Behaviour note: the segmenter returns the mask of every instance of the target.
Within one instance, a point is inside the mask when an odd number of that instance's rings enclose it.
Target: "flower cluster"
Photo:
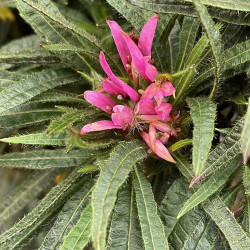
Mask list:
[[[159,74],[153,63],[151,56],[151,49],[154,35],[159,15],[150,18],[142,29],[138,42],[136,42],[126,33],[122,29],[115,21],[107,21],[114,39],[117,49],[125,69],[129,80],[134,84],[133,88],[115,75],[112,71],[106,60],[103,52],[100,53],[100,64],[108,77],[102,82],[101,89],[99,86],[98,91],[87,91],[83,94],[85,99],[90,103],[111,115],[111,120],[104,120],[85,125],[81,130],[81,135],[90,132],[111,129],[119,129],[128,132],[135,129],[139,131],[140,135],[150,148],[150,150],[160,157],[170,162],[175,162],[165,146],[170,137],[176,137],[178,130],[173,128],[172,123],[174,119],[171,115],[172,105],[165,101],[166,97],[174,95],[175,89],[169,79]],[[145,90],[141,89],[143,85],[147,86]]]

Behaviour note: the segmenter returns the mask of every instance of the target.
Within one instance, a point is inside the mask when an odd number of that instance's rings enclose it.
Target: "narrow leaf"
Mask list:
[[[186,146],[192,144],[192,139],[184,139],[186,140],[181,140],[175,143],[168,148],[169,151],[173,152],[180,149],[181,148]]]
[[[108,250],[116,249],[120,248],[121,249],[128,249],[130,250],[135,249],[139,250],[142,249],[142,241],[140,228],[138,219],[138,215],[136,210],[135,197],[134,191],[132,187],[132,182],[131,180],[125,185],[124,185],[118,193],[116,204],[112,218],[111,225],[109,231],[109,235],[107,247]]]
[[[209,40],[210,45],[213,55],[215,62],[215,79],[214,84],[210,97],[214,97],[217,93],[217,91],[219,84],[221,80],[222,74],[224,70],[224,57],[223,53],[224,53],[221,43],[221,39],[219,31],[215,28],[213,21],[210,17],[210,16],[207,10],[201,2],[200,0],[193,0],[193,2],[198,13],[205,30]]]
[[[214,193],[223,185],[227,182],[230,176],[237,168],[241,162],[241,157],[239,154],[238,156],[231,160],[231,162],[227,164],[227,163],[222,166],[219,170],[215,171],[207,181],[199,187],[197,191],[186,201],[178,215],[177,218],[179,218],[185,214],[190,210],[205,200]]]
[[[243,221],[243,228],[247,231],[245,232],[250,233],[250,197],[248,196],[247,195],[245,202],[245,211]]]
[[[179,52],[176,62],[175,71],[176,72],[180,71],[185,63],[186,59],[189,55],[193,47],[196,37],[197,32],[199,27],[200,22],[199,21],[197,18],[185,17],[184,18],[181,34],[180,32]]]
[[[31,134],[18,136],[0,139],[0,141],[8,143],[19,143],[24,144],[41,145],[45,145],[64,146],[65,144],[65,139],[67,135],[66,133],[62,133],[55,135],[51,135],[49,136],[45,133],[38,133],[34,134]]]
[[[41,150],[34,150],[26,152],[18,153],[12,153],[4,154],[0,156],[0,165],[3,167],[26,168],[29,169],[41,169],[39,170],[50,168],[68,168],[74,166],[79,166],[85,163],[92,156],[94,152],[89,149],[88,151],[76,150],[70,151],[72,152],[66,153],[64,149],[48,150],[45,149]]]
[[[246,114],[243,128],[241,136],[241,141],[243,153],[243,159],[244,163],[246,163],[250,155],[250,99],[249,97],[248,104],[247,114]]]
[[[74,194],[65,204],[62,209],[59,213],[56,220],[54,224],[50,230],[47,234],[40,249],[42,250],[51,249],[49,250],[56,249],[61,249],[63,243],[70,230],[73,229],[77,221],[80,219],[81,215],[89,201],[89,195],[91,194],[94,182],[94,180],[90,180],[81,187],[79,191]],[[91,221],[91,217],[86,219]]]
[[[243,176],[243,181],[245,192],[248,195],[250,195],[250,171],[249,167],[245,164],[244,163]]]
[[[65,239],[61,248],[61,250],[69,250],[67,249],[81,250],[87,245],[90,239],[91,233],[92,210],[92,209],[91,205],[88,205],[84,210],[78,222],[77,223],[71,230]]]
[[[44,171],[37,171],[29,174],[25,180],[14,190],[12,194],[7,197],[1,202],[0,209],[0,224],[3,224],[14,215],[21,211],[21,210],[31,202],[44,190],[52,184],[55,177],[58,171],[52,170],[48,170]]]
[[[80,77],[73,72],[63,69],[48,69],[33,75],[30,78],[22,80],[12,85],[8,88],[0,92],[0,114],[23,103],[29,100],[33,97],[49,89],[50,89],[67,84],[69,84],[80,80]]]
[[[146,156],[146,153],[144,149],[144,145],[136,140],[129,142],[123,142],[118,145],[112,152],[109,159],[106,162],[105,166],[102,166],[101,172],[92,195],[92,203],[94,218],[93,216],[92,229],[92,239],[97,249],[104,249],[106,237],[106,232],[108,224],[109,217],[112,211],[115,202],[118,189],[123,183],[126,179],[133,166],[139,161],[143,160]]]
[[[89,181],[88,177],[84,178],[80,181],[77,182],[79,175],[76,169],[62,182],[55,187],[47,194],[45,198],[41,200],[39,204],[27,215],[23,219],[18,222],[11,228],[3,233],[0,237],[0,249],[20,249],[20,245],[25,246],[27,243],[27,239],[33,235],[43,224],[45,222],[50,218],[53,213],[55,213],[60,206],[65,203],[72,193],[76,191],[80,187],[85,185]]]
[[[153,192],[149,183],[143,174],[141,168],[135,168],[134,181],[134,185],[136,197],[136,201],[138,212],[142,233],[142,236],[144,243],[145,250],[150,249],[168,249],[168,243],[164,233],[163,225],[157,213],[157,206],[154,200]]]
[[[244,250],[249,248],[250,244],[250,239],[246,232],[244,231],[238,223],[233,215],[228,208],[219,197],[215,197],[213,198],[209,198],[205,204],[203,206],[205,210],[215,222],[220,229],[223,233],[228,241],[232,250],[237,250],[241,249]]]
[[[213,137],[214,131],[214,126],[216,111],[216,105],[207,98],[195,98],[191,99],[188,99],[188,104],[190,108],[191,117],[192,117],[194,125],[193,136],[193,143],[192,160],[194,173],[195,177],[199,175],[205,167],[205,163],[210,149]]]

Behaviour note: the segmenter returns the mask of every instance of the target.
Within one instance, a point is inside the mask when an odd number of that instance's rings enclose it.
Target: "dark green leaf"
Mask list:
[[[67,84],[73,83],[80,80],[80,77],[73,72],[63,69],[48,69],[33,75],[27,79],[18,82],[12,85],[1,92],[0,93],[0,114],[10,109],[20,105],[41,93],[49,89],[50,89]]]
[[[243,176],[243,181],[245,192],[248,195],[250,195],[250,171],[249,167],[245,164],[244,163]]]
[[[140,168],[135,168],[135,172],[133,181],[136,197],[136,201],[141,228],[142,232],[142,236],[144,243],[144,249],[169,249],[167,240],[164,234],[164,230],[163,225],[157,213],[157,206],[154,200],[154,196],[149,182],[148,182]]]
[[[244,125],[242,131],[241,137],[241,141],[243,153],[243,162],[246,163],[250,155],[250,97],[248,101],[248,106],[247,113],[245,117]]]
[[[91,231],[92,212],[92,208],[89,204],[84,210],[79,220],[75,226],[74,226],[66,237],[61,248],[59,249],[64,250],[72,249],[77,250],[82,250],[88,243],[90,239]]]
[[[106,236],[106,232],[108,224],[109,217],[112,211],[116,198],[117,192],[119,187],[123,184],[132,168],[137,162],[142,160],[146,157],[146,153],[144,149],[144,144],[136,140],[129,142],[121,142],[112,152],[109,159],[106,161],[105,166],[102,166],[100,174],[94,190],[92,196],[92,200],[93,212],[94,216],[92,224],[92,239],[97,249],[103,249],[105,245]]]
[[[94,153],[89,149],[85,151],[80,150],[76,150],[66,153],[64,149],[49,150],[43,149],[41,150],[34,150],[26,152],[19,153],[12,153],[4,154],[0,156],[0,165],[3,167],[9,167],[20,168],[35,169],[39,170],[50,168],[68,168],[74,166],[78,166],[82,165],[87,162],[89,158],[91,158]]]
[[[85,208],[89,200],[89,195],[91,194],[93,185],[95,180],[89,180],[85,185],[67,201],[58,215],[56,220],[53,226],[50,230],[46,236],[42,245],[39,249],[43,250],[61,249],[64,240],[71,229],[73,229],[78,220],[80,219],[81,215]],[[87,219],[91,221],[91,217]]]
[[[135,196],[131,180],[125,185],[124,185],[118,193],[115,209],[112,218],[111,225],[109,231],[109,235],[107,249],[111,250],[114,249],[128,249],[130,250],[135,249],[139,250],[142,249],[142,242],[141,233],[139,225],[137,211],[136,212]]]
[[[216,111],[216,106],[210,99],[206,98],[194,98],[192,99],[188,99],[188,103],[190,110],[191,116],[194,124],[193,137],[193,144],[192,159],[193,169],[195,177],[199,176],[204,169],[206,160],[210,149],[214,133],[214,126]]]

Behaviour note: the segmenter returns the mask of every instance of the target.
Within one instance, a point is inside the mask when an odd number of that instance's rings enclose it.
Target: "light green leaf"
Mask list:
[[[81,110],[73,109],[73,108],[69,110],[64,114],[57,120],[53,120],[50,124],[48,128],[49,135],[50,134],[54,134],[59,133],[66,129],[70,125],[72,124],[78,120],[83,120],[87,121],[91,118],[92,118],[97,114],[98,116],[98,111],[94,110],[90,110],[86,111],[85,110]]]
[[[249,248],[250,244],[250,239],[246,232],[243,230],[236,220],[234,216],[230,211],[228,208],[219,197],[215,197],[213,198],[209,198],[203,207],[205,210],[215,222],[220,229],[223,233],[228,241],[232,250],[240,250],[240,249],[244,250]]]
[[[49,220],[54,213],[62,206],[73,193],[81,187],[85,185],[89,182],[89,177],[82,178],[78,183],[79,176],[78,169],[76,169],[62,182],[53,188],[38,204],[31,212],[18,222],[11,228],[3,233],[0,237],[0,248],[4,250],[11,249],[21,249],[27,244],[27,240],[34,236],[37,231],[41,230],[41,228],[45,222]]]
[[[179,218],[185,214],[190,210],[205,200],[214,193],[223,185],[227,182],[229,177],[237,168],[241,162],[241,157],[242,156],[238,155],[227,164],[227,163],[223,165],[220,169],[214,172],[209,179],[207,179],[205,183],[201,185],[195,193],[186,201],[178,215],[177,218]]]
[[[210,45],[215,62],[215,76],[214,85],[211,93],[210,96],[212,98],[217,94],[217,90],[222,77],[222,74],[224,70],[224,53],[223,48],[221,44],[221,37],[219,32],[215,27],[213,20],[211,19],[209,14],[207,10],[201,2],[200,0],[192,0],[198,13],[205,30],[209,40]]]
[[[109,234],[108,243],[106,248],[109,250],[115,249],[142,250],[142,241],[140,228],[138,219],[138,215],[136,210],[135,197],[134,191],[132,187],[132,182],[131,180],[125,185],[124,185],[118,193],[116,204],[112,218],[111,225],[109,230]]]
[[[8,143],[19,143],[24,144],[41,145],[45,145],[64,146],[65,144],[65,139],[67,135],[66,133],[61,133],[56,135],[52,135],[48,136],[48,134],[44,133],[35,133],[37,134],[32,134],[16,136],[7,138],[0,139],[0,141]]]
[[[245,192],[248,195],[250,195],[250,171],[249,167],[245,164],[244,163],[243,176],[243,181]]]
[[[0,48],[0,63],[19,64],[28,64],[32,63],[43,64],[58,63],[59,61],[60,60],[48,52],[40,48],[40,38],[36,35],[32,35],[19,39],[15,40]]]
[[[241,150],[240,147],[240,138],[243,125],[243,120],[241,119],[242,120],[238,121],[231,131],[224,139],[214,150],[210,152],[206,161],[204,170],[200,173],[198,177],[192,180],[193,184],[197,183],[200,180],[206,177],[214,172],[226,163],[230,162]]]
[[[248,105],[248,103],[245,97],[244,97],[241,93],[237,95],[230,98],[228,99],[238,105]]]
[[[183,25],[182,26],[182,30],[180,34],[179,51],[178,56],[176,62],[175,68],[175,72],[177,72],[181,70],[193,47],[196,37],[197,32],[199,27],[200,22],[199,19],[190,17],[184,17]]]
[[[163,225],[157,213],[157,206],[154,200],[154,196],[150,185],[140,168],[135,168],[134,178],[133,180],[136,197],[136,201],[138,212],[142,232],[142,236],[144,243],[145,250],[150,249],[169,249],[167,240],[165,236],[164,231]]]
[[[92,208],[89,204],[84,210],[78,222],[77,223],[71,230],[65,239],[61,248],[59,249],[64,250],[72,249],[77,250],[82,250],[88,243],[90,239],[91,231],[92,212]]]
[[[181,1],[179,0],[179,2],[171,0],[165,0],[160,2],[157,0],[130,0],[131,4],[144,10],[148,10],[153,11],[157,13],[173,13],[195,17],[198,17],[197,13],[191,3]],[[217,8],[209,8],[209,12],[212,17],[226,22],[242,25],[249,25],[249,17],[243,12],[237,12],[223,9],[221,10]],[[232,2],[233,0],[229,1]],[[207,0],[208,3],[209,0]]]
[[[65,204],[62,209],[59,213],[56,220],[54,224],[48,233],[47,233],[42,245],[40,248],[42,250],[47,250],[58,249],[62,247],[63,243],[71,229],[73,229],[75,225],[80,219],[81,215],[89,201],[89,197],[92,191],[94,183],[94,180],[90,180],[81,187],[79,191],[74,194]],[[91,220],[91,217],[87,219],[87,220]],[[75,249],[74,247],[70,249]]]
[[[39,170],[51,168],[67,168],[75,166],[79,166],[82,165],[88,161],[88,159],[92,157],[94,153],[89,149],[85,151],[79,150],[74,150],[68,153],[66,153],[64,149],[49,150],[43,149],[41,150],[35,150],[19,153],[12,153],[4,154],[0,156],[0,165],[3,167],[24,168],[31,169],[35,169]]]
[[[38,109],[32,105],[28,105],[30,106],[26,108],[21,108],[21,110],[18,109],[12,110],[7,113],[0,114],[0,129],[5,129],[5,130],[18,128],[30,126],[50,120],[54,119],[62,114],[63,113],[59,110],[48,108],[44,108]]]
[[[101,167],[101,172],[92,195],[92,202],[93,212],[94,216],[92,224],[92,239],[97,250],[104,249],[106,237],[106,232],[110,215],[114,206],[118,189],[124,182],[132,168],[137,162],[142,160],[146,157],[146,153],[144,149],[144,145],[140,142],[136,140],[129,142],[121,142],[112,152],[109,159],[106,161],[105,166]]]
[[[243,128],[241,136],[241,142],[243,153],[243,162],[246,163],[250,155],[250,99],[249,97],[248,104],[247,114],[246,114]]]
[[[214,133],[214,126],[216,111],[216,105],[212,101],[207,98],[194,98],[188,99],[188,103],[190,110],[191,116],[194,124],[193,137],[193,142],[192,161],[194,173],[195,177],[199,175],[205,167],[205,163],[210,149]]]
[[[80,80],[80,77],[76,74],[74,72],[63,69],[49,69],[38,73],[26,79],[20,81],[12,85],[8,88],[0,92],[0,114],[10,109],[20,105],[31,99],[33,97],[47,90],[60,86],[76,82]]]
[[[3,200],[1,201],[0,210],[0,224],[4,225],[3,224],[14,215],[21,211],[26,206],[36,198],[41,192],[47,188],[52,185],[55,177],[58,173],[58,171],[52,170],[47,170],[45,171],[41,171],[31,172],[19,186],[14,190],[12,194],[11,194]]]
[[[243,11],[249,12],[250,10],[250,4],[248,0],[236,0],[238,1],[230,0],[225,1],[223,0],[201,0],[201,3],[205,5],[214,6],[212,7],[220,8],[228,10],[232,10]],[[180,1],[188,2],[192,2],[192,0],[182,0]],[[181,0],[177,0],[179,1]]]
[[[180,149],[181,148],[186,146],[192,144],[192,141],[194,140],[190,139],[183,139],[185,140],[181,140],[175,143],[168,148],[169,151],[173,152]]]

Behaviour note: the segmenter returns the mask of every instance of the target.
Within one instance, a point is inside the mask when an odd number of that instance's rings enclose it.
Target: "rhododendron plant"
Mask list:
[[[143,28],[137,45],[121,28],[115,21],[107,21],[112,33],[118,52],[129,77],[134,84],[134,88],[140,88],[140,81],[146,80],[149,85],[144,92],[141,88],[139,92],[143,92],[142,96],[134,89],[114,75],[104,56],[103,52],[100,53],[100,63],[103,69],[109,77],[102,82],[103,93],[92,91],[86,91],[83,95],[86,100],[95,106],[110,114],[111,114],[112,122],[109,120],[100,121],[86,125],[81,130],[81,135],[85,134],[92,131],[99,131],[109,129],[121,129],[128,132],[133,129],[137,129],[144,140],[155,154],[164,159],[171,162],[175,162],[164,144],[168,142],[169,137],[178,135],[172,124],[170,114],[173,106],[169,103],[163,102],[163,98],[174,94],[175,89],[169,80],[165,78],[154,80],[159,74],[157,70],[149,61],[152,60],[151,55],[151,49],[157,22],[159,15],[150,18]],[[165,134],[157,139],[157,131]],[[117,105],[114,100],[123,102],[124,105]],[[162,126],[155,127],[153,123],[157,122]],[[113,99],[106,94],[110,94],[115,99]],[[153,96],[157,104],[152,100]],[[169,128],[167,133],[165,127]]]
[[[170,250],[224,249],[245,250],[250,247],[250,172],[249,168],[250,146],[250,112],[249,61],[250,55],[249,24],[249,0],[218,0],[214,1],[196,0],[90,0],[0,0],[0,214],[0,249],[93,250],[139,249]]]

